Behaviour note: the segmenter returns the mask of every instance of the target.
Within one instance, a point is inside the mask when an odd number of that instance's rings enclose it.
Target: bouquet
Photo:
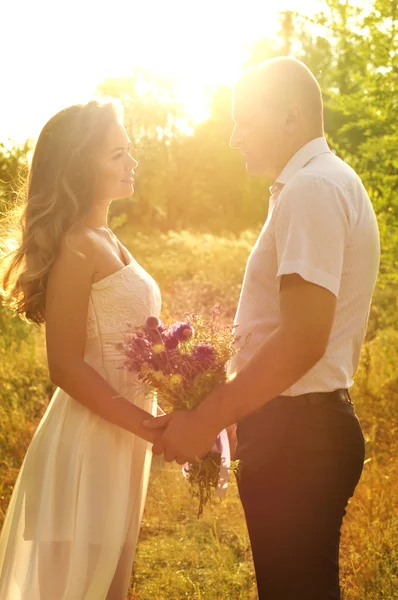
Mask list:
[[[166,326],[155,317],[149,317],[143,327],[135,328],[127,335],[123,345],[125,357],[124,368],[135,373],[147,390],[156,392],[159,404],[167,412],[178,410],[195,408],[212,390],[227,380],[226,364],[235,353],[233,327],[219,324],[221,311],[218,305],[212,309],[211,318],[207,320],[198,315],[187,313],[185,320]],[[221,498],[225,495],[230,471],[237,472],[238,461],[231,461],[228,437],[225,429],[218,436],[210,452],[200,459],[184,465],[183,473],[189,483],[192,495],[199,499],[199,517],[202,513],[204,507],[213,494]]]

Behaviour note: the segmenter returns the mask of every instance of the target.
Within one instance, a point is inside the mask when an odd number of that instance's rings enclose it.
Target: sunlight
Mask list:
[[[61,15],[58,6],[48,0],[38,0],[33,3],[23,0],[19,3],[6,3],[2,10],[2,48],[13,48],[9,59],[2,68],[2,81],[7,83],[7,94],[0,94],[0,140],[9,136],[18,141],[37,136],[44,123],[52,114],[71,103],[88,101],[95,93],[98,85],[108,77],[129,76],[136,65],[175,78],[178,82],[176,94],[186,107],[187,113],[195,123],[206,116],[206,87],[222,83],[231,85],[241,70],[248,46],[259,38],[274,37],[278,28],[277,10],[265,0],[246,0],[244,5],[236,0],[172,0],[168,2],[153,0],[137,3],[125,0],[104,4],[88,0],[82,3],[75,0],[65,3]],[[280,0],[278,10],[296,10],[302,13],[313,13],[322,4],[321,0]]]

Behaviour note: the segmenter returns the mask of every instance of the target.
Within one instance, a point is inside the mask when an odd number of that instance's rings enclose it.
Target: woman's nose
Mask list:
[[[138,162],[130,155],[129,156],[129,167],[127,168],[136,168],[138,166]]]

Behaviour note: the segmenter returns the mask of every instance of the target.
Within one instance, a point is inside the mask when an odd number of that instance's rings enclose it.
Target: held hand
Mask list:
[[[165,429],[155,443],[152,450],[154,454],[159,455],[163,453],[166,461],[170,462],[175,460],[180,464],[197,459],[210,450],[218,433],[201,420],[195,410],[188,411],[179,411],[144,422],[144,425],[149,429],[154,430]]]
[[[151,428],[150,435],[154,436],[152,452],[156,455],[161,455],[164,451],[164,449],[159,447],[157,443],[162,436],[165,430],[167,425],[170,423],[173,416],[172,413],[168,414],[164,413],[157,416],[156,418],[148,420],[144,422],[144,425],[149,431]],[[165,453],[164,459],[168,462],[172,462],[174,459],[178,464],[182,465],[187,462],[188,458],[181,455],[175,454],[174,458],[169,458],[168,454]]]
[[[153,444],[161,437],[163,433],[165,428],[165,423],[161,426],[154,427],[151,429],[145,424],[150,423],[157,421],[161,417],[156,417],[153,415],[147,414],[145,418],[141,423],[142,432],[138,435],[150,443]],[[166,414],[164,412],[162,416]]]
[[[236,424],[232,425],[231,425],[226,428],[228,436],[230,451],[231,460],[234,460],[235,458],[237,442],[236,428]]]

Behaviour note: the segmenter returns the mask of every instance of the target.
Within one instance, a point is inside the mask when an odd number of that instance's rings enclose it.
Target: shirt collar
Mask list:
[[[312,140],[306,144],[291,158],[275,181],[275,183],[286,185],[291,178],[311,160],[320,154],[331,152],[324,136]]]

